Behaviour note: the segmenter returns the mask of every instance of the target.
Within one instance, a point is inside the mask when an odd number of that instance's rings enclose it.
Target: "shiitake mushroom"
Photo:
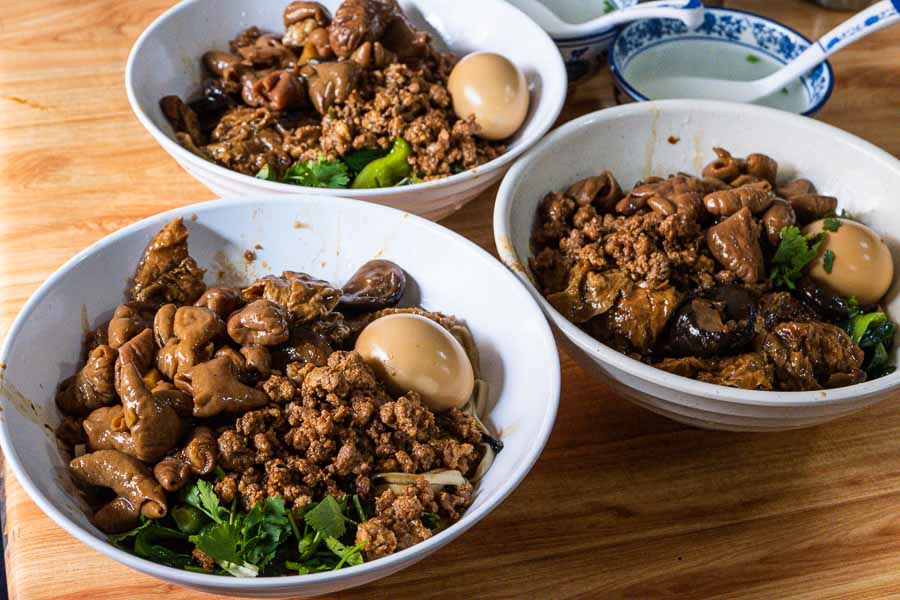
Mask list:
[[[850,309],[847,301],[826,287],[816,282],[808,276],[804,276],[798,282],[794,291],[797,297],[813,308],[816,312],[827,320],[834,322],[848,320]]]
[[[718,286],[698,293],[682,305],[676,313],[671,326],[667,344],[669,353],[678,356],[689,356],[708,357],[739,352],[749,344],[753,337],[755,320],[758,312],[755,298],[748,289],[740,286]]]
[[[377,259],[369,261],[362,265],[343,287],[339,306],[343,308],[359,311],[373,311],[393,306],[399,301],[406,287],[406,276],[402,269],[391,261]]]

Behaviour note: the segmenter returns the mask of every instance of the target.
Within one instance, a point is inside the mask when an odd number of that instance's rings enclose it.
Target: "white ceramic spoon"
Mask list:
[[[775,72],[763,78],[750,81],[739,81],[687,76],[658,77],[654,87],[666,90],[665,98],[715,99],[750,103],[777,92],[793,81],[812,69],[836,52],[878,30],[900,22],[900,0],[882,0],[855,15],[835,28],[813,43],[795,59]]]
[[[540,0],[510,0],[510,3],[518,7],[533,19],[554,38],[579,37],[614,27],[630,21],[653,18],[667,18],[681,20],[690,30],[703,23],[703,6],[700,0],[657,0],[614,11],[583,23],[574,24],[563,21]]]

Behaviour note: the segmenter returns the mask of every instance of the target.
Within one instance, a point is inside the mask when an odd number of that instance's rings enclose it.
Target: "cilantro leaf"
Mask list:
[[[361,523],[367,520],[366,514],[358,495],[354,494],[352,497],[353,504],[358,518],[360,523]]]
[[[817,255],[824,238],[823,233],[808,238],[803,235],[797,226],[783,227],[780,233],[781,240],[772,260],[773,268],[769,277],[775,286],[792,290],[796,288],[796,283],[802,275],[804,269]]]
[[[286,172],[283,179],[285,183],[309,187],[328,188],[346,188],[350,181],[350,177],[347,165],[339,160],[331,161],[325,160],[324,156],[320,156],[319,161],[299,161],[293,164]]]
[[[364,560],[360,551],[368,542],[366,541],[351,547],[346,546],[334,537],[326,537],[325,543],[329,550],[341,560],[334,566],[334,571],[342,568],[344,564],[354,566],[363,564]]]
[[[331,537],[338,538],[342,536],[346,529],[346,519],[339,503],[334,497],[329,495],[317,504],[318,505],[304,515],[305,522],[315,531],[325,537]]]
[[[832,271],[835,258],[835,253],[829,249],[824,252],[823,258],[823,266],[826,273],[830,274]]]
[[[223,523],[229,518],[229,511],[222,507],[211,483],[202,479],[198,479],[184,497],[184,501],[189,505],[199,509],[217,523]]]
[[[837,232],[841,225],[841,221],[837,218],[831,217],[825,219],[823,225],[824,231],[833,232]]]
[[[749,54],[745,57],[747,62],[753,64],[758,63],[760,62],[760,58],[758,56],[751,54]]]
[[[352,174],[356,174],[363,170],[363,168],[371,162],[386,155],[388,151],[378,148],[366,148],[347,153],[342,159]]]
[[[224,561],[234,563],[242,563],[241,548],[242,538],[239,524],[235,523],[222,522],[213,525],[205,529],[200,533],[189,537],[189,541],[194,543],[196,547],[220,563]]]
[[[116,545],[119,545],[127,539],[137,536],[139,532],[149,527],[154,522],[141,515],[141,524],[133,529],[126,532],[107,536],[108,541]]]
[[[279,546],[291,533],[290,522],[287,517],[283,501],[280,497],[275,498],[267,498],[263,501],[257,502],[248,514],[244,517],[241,531],[242,537],[242,552],[244,560],[261,568],[270,562],[274,557]]]

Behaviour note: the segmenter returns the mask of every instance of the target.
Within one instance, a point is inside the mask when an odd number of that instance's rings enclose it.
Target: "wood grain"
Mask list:
[[[547,448],[529,476],[503,505],[460,539],[416,567],[339,598],[609,598],[613,597],[748,598],[900,598],[900,410],[893,400],[835,423],[805,431],[773,434],[714,433],[687,428],[630,405],[587,376],[563,354],[563,392],[559,416]],[[5,332],[26,299],[53,270],[88,244],[136,220],[170,208],[211,198],[211,193],[178,168],[133,118],[124,93],[123,68],[130,47],[142,29],[173,2],[169,0],[85,0],[80,2],[7,0],[0,15],[0,332]],[[198,594],[141,576],[79,544],[44,516],[7,471],[5,527],[10,598],[19,599],[196,598]],[[838,87],[819,117],[900,156],[900,37],[896,29],[883,31],[833,57]],[[822,10],[805,1],[743,0],[724,4],[772,16],[810,36],[819,36],[847,15]],[[443,222],[493,252],[491,217],[494,189]],[[570,95],[561,121],[613,104],[609,75],[602,73]]]

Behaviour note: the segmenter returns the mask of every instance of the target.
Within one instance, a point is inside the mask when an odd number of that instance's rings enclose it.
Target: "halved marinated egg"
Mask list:
[[[428,318],[419,315],[402,313],[384,316],[370,323],[360,334],[356,342],[355,349],[363,359],[388,385],[395,394],[404,394],[411,390],[420,394],[424,403],[436,412],[462,406],[470,399],[474,386],[474,372],[470,361],[463,347],[447,330]]]
[[[529,94],[527,81],[522,71],[508,59],[498,54],[487,52],[477,52],[466,56],[455,65],[448,78],[448,89],[451,95],[455,113],[463,120],[473,114],[480,130],[476,135],[489,140],[502,140],[514,134],[524,122],[529,107]]]
[[[804,234],[815,234],[823,231],[825,237],[818,256],[811,264],[809,275],[816,281],[829,287],[837,293],[846,297],[854,296],[863,305],[877,303],[891,286],[894,270],[891,253],[886,244],[873,230],[860,223],[845,219],[822,219],[809,224],[804,230]],[[834,229],[834,221],[839,224],[836,231],[829,231],[825,227],[827,221]]]

